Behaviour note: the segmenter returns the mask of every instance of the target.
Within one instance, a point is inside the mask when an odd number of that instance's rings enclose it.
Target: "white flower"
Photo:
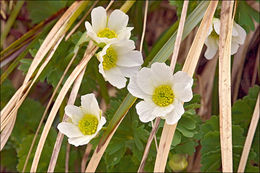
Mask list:
[[[102,127],[106,122],[106,120],[102,115],[101,117],[102,112],[99,107],[96,99],[94,94],[86,94],[88,95],[81,96],[81,107],[79,107],[72,105],[67,105],[65,108],[65,112],[71,119],[71,121],[67,122],[63,122],[59,123],[58,127],[57,127],[61,133],[65,134],[69,139],[68,140],[69,143],[75,146],[84,145],[88,143],[89,143],[89,141],[95,137]]]
[[[130,82],[127,88],[132,95],[139,98],[144,99],[144,101],[139,102],[136,106],[137,113],[139,117],[142,122],[147,122],[151,121],[157,117],[161,117],[162,119],[166,119],[166,123],[171,125],[177,123],[180,118],[184,112],[182,102],[187,102],[191,100],[193,96],[192,89],[193,79],[184,72],[180,71],[174,74],[170,67],[163,63],[155,63],[149,68],[143,68],[135,75],[130,78]]]
[[[208,36],[205,42],[207,49],[205,53],[205,57],[208,59],[212,59],[215,55],[218,49],[219,40],[220,28],[220,20],[216,18],[214,18],[212,23],[213,27],[213,29],[211,25],[208,35]],[[240,45],[244,44],[245,38],[246,36],[246,32],[241,26],[234,22],[233,25],[232,35],[231,46],[231,55],[235,54],[237,51]]]
[[[108,81],[114,86],[120,89],[125,87],[127,79],[124,77],[130,77],[139,71],[143,62],[143,60],[141,52],[139,51],[134,50],[135,46],[134,41],[130,40],[120,40],[122,41],[117,41],[106,45],[101,52],[98,53],[97,56],[100,62],[99,67],[99,71],[103,76],[106,81]]]
[[[107,17],[107,15],[106,11],[103,7],[99,6],[101,7],[94,8],[91,13],[92,27],[89,22],[85,22],[85,26],[87,31],[87,35],[91,38],[97,43],[104,43],[106,44],[112,42],[110,41],[129,39],[131,34],[132,27],[127,27],[128,22],[129,18],[125,13],[120,10],[115,10],[111,13],[109,17]]]

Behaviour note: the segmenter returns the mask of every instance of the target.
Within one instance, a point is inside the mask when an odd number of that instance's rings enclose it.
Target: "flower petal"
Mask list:
[[[123,75],[123,76],[128,77],[132,77],[130,76],[136,75],[136,74],[140,69],[141,67],[140,66],[130,67],[124,67],[118,66],[118,67]]]
[[[236,29],[238,33],[238,35],[237,36],[232,38],[232,39],[236,39],[234,40],[241,45],[245,43],[244,42],[246,37],[246,31],[239,25],[235,23],[234,22],[233,28],[237,28]]]
[[[105,28],[107,23],[107,16],[106,11],[103,7],[99,6],[101,7],[94,8],[91,13],[91,18],[92,22],[93,30],[97,33],[101,30]]]
[[[105,74],[105,80],[109,81],[110,84],[118,88],[119,89],[124,88],[126,85],[126,81],[127,81],[125,77],[123,75],[118,67],[115,67],[109,70],[105,70],[104,72]]]
[[[114,10],[109,17],[108,22],[108,27],[113,30],[117,33],[121,30],[125,28],[127,26],[129,18],[125,13],[120,10]]]
[[[112,43],[111,44],[111,45],[115,51],[116,51],[119,56],[126,53],[126,52],[131,51],[135,49],[135,42],[132,40],[118,40],[120,41],[116,41]]]
[[[134,51],[129,51],[124,54],[119,55],[118,58],[117,65],[121,66],[130,67],[137,66],[141,66],[143,64],[143,60],[142,55],[140,51],[136,51],[136,50]]]
[[[128,90],[133,96],[144,99],[144,98],[148,98],[149,96],[141,90],[137,84],[137,75],[134,75],[130,77],[130,79],[129,83],[127,87]]]
[[[118,32],[118,39],[121,40],[125,40],[130,39],[131,33],[131,32],[133,29],[133,27],[126,27],[126,28],[121,30],[121,31]]]
[[[155,106],[154,111],[153,109],[152,114],[156,116],[157,117],[164,117],[173,110],[174,107],[171,103],[171,105],[164,107]]]
[[[215,31],[219,36],[220,32],[220,20],[216,18],[214,18],[213,21],[213,26]]]
[[[176,124],[184,113],[185,111],[181,102],[177,100],[175,101],[174,102],[174,107],[173,111],[168,114],[166,115],[168,116],[163,117],[166,119],[166,123],[170,125]]]
[[[160,85],[170,83],[171,80],[173,76],[173,72],[171,68],[164,63],[159,63],[157,62],[152,64],[151,69],[153,73],[154,79],[155,79],[157,84]]]
[[[69,138],[68,141],[69,143],[77,147],[83,145],[88,144],[92,138],[93,139],[95,136],[93,135],[89,135],[80,137]]]
[[[101,116],[100,122],[99,122],[96,133],[98,133],[99,132],[106,122],[106,121],[105,117]]]
[[[100,43],[100,40],[98,36],[97,38],[97,35],[93,29],[90,23],[89,22],[85,22],[85,26],[87,31],[87,35],[93,40],[95,41],[93,42]]]
[[[232,40],[231,47],[231,55],[233,55],[238,51],[239,45],[239,44],[233,41]]]
[[[71,123],[67,122],[62,122],[60,123],[59,123],[57,127],[59,131],[65,135],[70,138],[73,137],[78,137],[83,136],[83,135],[77,126]]]
[[[155,87],[155,81],[153,79],[153,73],[151,69],[145,67],[141,69],[137,74],[137,83],[141,90],[147,94],[150,95],[152,95]]]
[[[66,115],[67,115],[71,118],[73,123],[76,124],[78,124],[78,122],[84,115],[84,113],[81,108],[78,107],[74,105],[68,105],[65,107],[65,111]]]
[[[152,111],[154,107],[154,105],[146,101],[142,101],[140,102],[136,105],[136,109],[137,113],[139,116],[140,121],[144,122],[145,123],[153,120],[153,118],[154,120],[156,116],[152,114]]]
[[[207,49],[204,55],[208,60],[212,59],[215,55],[216,54],[218,49],[218,45],[217,40],[210,36],[206,39],[205,43],[207,47]]]
[[[211,24],[208,32],[208,35],[206,36],[209,36],[213,30],[213,28]]]
[[[175,97],[176,98],[184,102],[187,102],[191,100],[193,96],[192,92],[192,88],[193,80],[187,73],[180,71],[174,74],[172,82],[173,82],[173,90]]]
[[[99,118],[97,119],[101,118],[99,116],[100,111],[98,103],[94,94],[92,92],[91,94],[87,94],[83,96],[81,96],[81,105],[86,114],[96,115]]]

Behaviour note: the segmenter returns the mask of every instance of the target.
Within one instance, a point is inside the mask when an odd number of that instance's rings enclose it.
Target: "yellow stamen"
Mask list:
[[[116,38],[117,36],[117,34],[112,30],[108,28],[106,28],[100,31],[99,32],[97,35],[99,37],[113,39],[111,38]]]
[[[174,94],[172,89],[171,86],[167,85],[161,85],[156,88],[155,89],[153,93],[152,99],[155,104],[161,107],[165,107],[173,103],[174,99]]]
[[[79,121],[78,126],[81,132],[85,135],[91,135],[95,133],[97,129],[98,124],[98,120],[96,116],[95,115],[87,114]]]
[[[106,54],[103,57],[103,68],[104,70],[108,70],[116,66],[116,64],[118,57],[117,59],[117,54],[115,50],[111,47],[110,47],[106,50]]]

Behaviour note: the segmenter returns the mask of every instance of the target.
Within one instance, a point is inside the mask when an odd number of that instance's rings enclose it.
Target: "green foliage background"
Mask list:
[[[197,114],[196,109],[200,107],[200,96],[195,94],[192,100],[188,103],[184,103],[185,112],[178,124],[171,147],[169,161],[175,153],[187,157],[193,155],[198,145],[201,144],[201,171],[206,172],[219,172],[221,167],[218,116],[213,116],[204,123]],[[103,156],[97,170],[99,172],[126,172],[124,171],[134,172],[138,169],[149,134],[152,128],[150,123],[141,123],[135,109],[135,105],[133,105],[120,125]],[[45,108],[44,100],[27,98],[19,110],[15,127],[9,141],[1,153],[1,167],[3,167],[8,171],[17,171],[21,172],[35,132],[38,126],[41,117]],[[79,40],[84,37],[85,28],[83,26],[66,41],[64,39],[59,46],[50,62],[42,73],[38,80],[39,83],[48,83],[51,87],[50,93],[57,84],[73,55],[76,48],[80,47],[78,54],[63,82],[63,85],[69,75],[79,62],[83,56],[87,43],[81,43]],[[257,96],[259,92],[259,85],[250,89],[249,94],[242,99],[235,102],[232,108],[232,118],[234,162],[234,172],[237,168],[249,125],[255,105]],[[108,94],[109,85],[98,72],[98,59],[92,58],[87,68],[79,93],[81,95],[93,92],[98,93],[98,100],[104,99],[108,107],[107,111],[104,113],[108,122],[112,119],[117,109],[128,93],[126,89],[117,90],[116,95],[112,97]],[[72,2],[59,0],[61,1],[27,1],[27,7],[32,24],[38,23],[49,17],[61,9],[70,5]],[[242,1],[238,1],[236,21],[249,32],[250,30],[254,30],[253,20],[259,22],[259,16],[257,11],[252,9],[248,4]],[[38,172],[44,172],[47,170],[52,150],[56,139],[57,133],[56,125],[63,119],[58,115],[49,134],[38,167]],[[247,172],[259,172],[259,125],[249,154],[249,160],[246,169]],[[174,28],[176,31],[176,25],[173,25],[160,36],[152,50],[149,51],[147,43],[145,43],[144,50],[144,56],[149,55],[146,60],[146,66],[159,50],[173,34]],[[131,25],[135,27],[133,36],[130,39],[136,40],[141,33],[142,25],[142,15],[135,16],[136,11],[142,13],[143,2],[140,1],[135,4],[129,13],[130,17]],[[79,171],[80,163],[86,146],[76,148],[72,146],[70,154],[70,171]],[[16,91],[8,79],[1,86],[1,110]],[[55,171],[60,172],[64,171],[66,144],[67,139],[65,136],[59,156]],[[31,43],[29,51],[31,57],[34,57],[45,37],[48,32],[47,26],[46,31],[41,33],[35,42]],[[144,171],[152,172],[156,155],[156,147],[153,141]],[[27,72],[32,61],[32,58],[23,58],[20,62],[19,69],[25,73]],[[180,16],[182,5],[182,1],[170,1],[171,5],[176,6],[177,10],[177,15]],[[199,1],[191,1],[188,12],[190,15],[198,5]],[[153,0],[150,4],[151,11],[160,8],[160,2]],[[164,122],[163,119],[160,123],[157,134],[157,141],[159,141]],[[31,155],[26,171],[29,171],[36,148],[35,146]],[[92,140],[93,148],[97,145],[103,131],[99,136]],[[172,172],[172,168],[168,163],[165,171]],[[182,65],[178,64],[175,70],[180,70]],[[220,12],[219,7],[215,16],[218,17]],[[76,105],[79,105],[79,97],[76,101]],[[60,110],[60,115],[63,115],[63,110]],[[167,40],[162,40],[169,35]],[[101,4],[106,4],[106,2],[101,2]]]

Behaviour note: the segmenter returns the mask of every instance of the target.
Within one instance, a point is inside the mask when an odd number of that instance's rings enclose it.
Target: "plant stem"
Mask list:
[[[130,8],[132,7],[135,2],[135,0],[129,0],[125,2],[120,9],[122,11],[125,13],[127,13]]]
[[[1,41],[0,45],[2,48],[3,44],[3,43],[7,36],[17,16],[20,10],[24,3],[24,1],[22,0],[20,1],[18,1],[8,20],[5,26],[2,34],[1,35]]]

